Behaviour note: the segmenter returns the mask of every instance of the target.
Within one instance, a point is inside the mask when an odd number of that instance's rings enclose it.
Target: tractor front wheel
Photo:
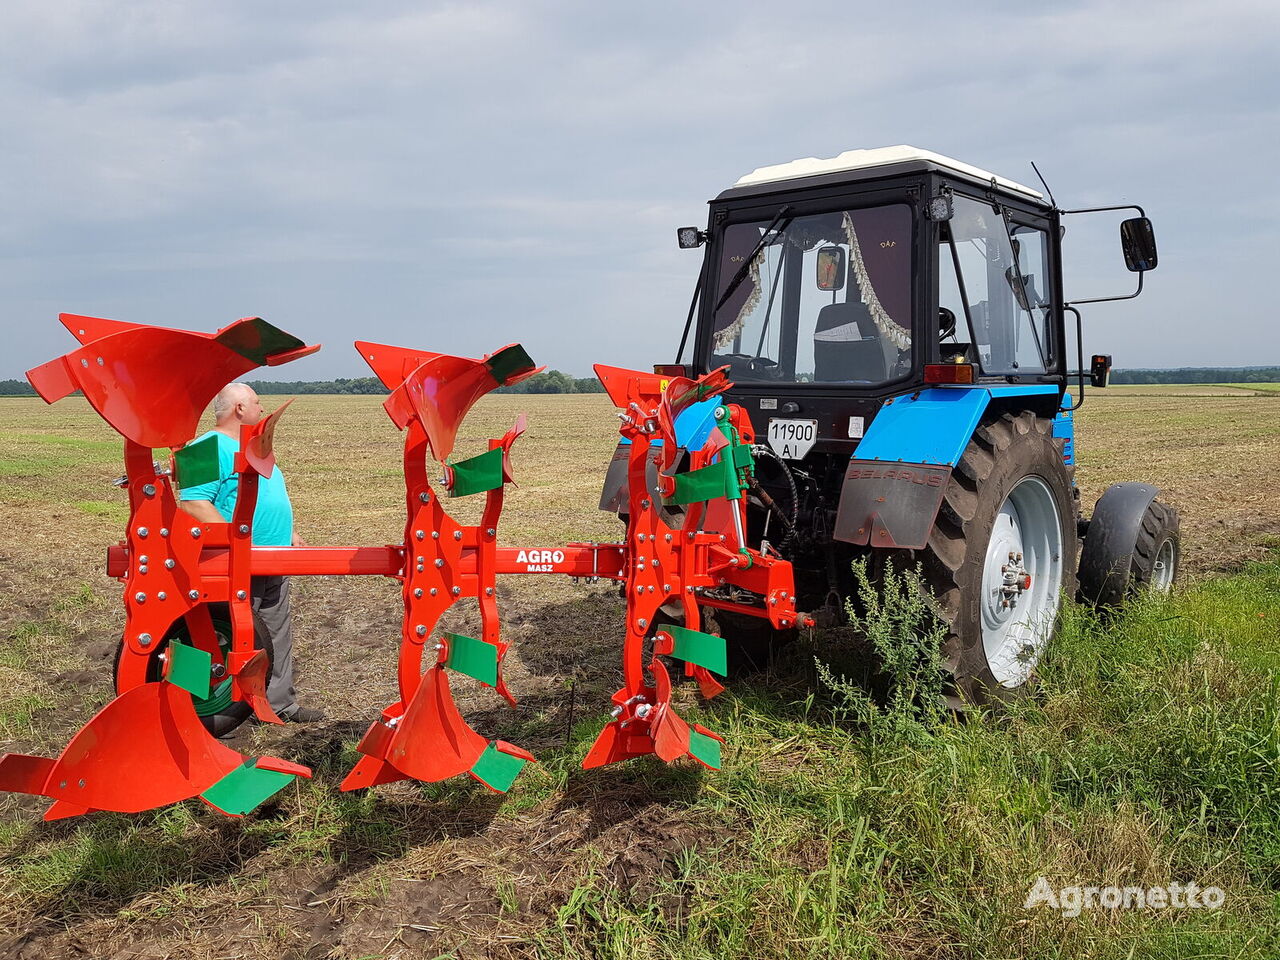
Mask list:
[[[1160,593],[1171,592],[1177,576],[1180,559],[1179,517],[1174,507],[1152,500],[1144,513],[1132,556],[1131,567],[1131,579],[1135,589],[1146,589]]]
[[[1072,468],[1064,462],[1060,441],[1054,440],[1050,421],[1028,411],[1017,415],[1006,414],[979,427],[950,478],[939,514],[924,554],[925,572],[949,627],[942,655],[952,675],[956,694],[963,702],[980,703],[1003,699],[1024,686],[1053,634],[1063,594],[1074,595],[1078,548],[1076,536],[1076,501],[1072,492]]]

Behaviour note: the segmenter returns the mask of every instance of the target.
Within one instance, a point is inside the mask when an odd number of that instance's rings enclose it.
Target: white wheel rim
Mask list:
[[[984,562],[981,604],[982,640],[988,666],[996,681],[1006,687],[1017,687],[1026,682],[1050,636],[1059,607],[1063,576],[1063,543],[1061,522],[1055,498],[1047,482],[1037,476],[1026,476],[1017,483],[1006,498],[995,518]],[[1007,582],[1016,573],[1030,576],[1029,586],[1019,574],[1016,587]]]
[[[1174,539],[1170,538],[1162,542],[1157,552],[1152,571],[1151,580],[1151,589],[1156,592],[1163,593],[1168,593],[1172,588],[1176,573],[1178,557],[1178,549]]]

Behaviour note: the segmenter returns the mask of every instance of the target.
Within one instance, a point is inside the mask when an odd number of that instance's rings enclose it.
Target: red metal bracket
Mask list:
[[[597,365],[596,371],[615,405],[623,409],[620,433],[629,441],[627,527],[624,564],[627,609],[623,650],[624,685],[614,696],[614,718],[605,728],[582,764],[589,768],[653,752],[668,762],[686,755],[710,766],[719,766],[718,736],[680,719],[670,702],[670,680],[661,656],[674,653],[670,635],[658,632],[658,612],[676,603],[686,630],[698,632],[701,624],[700,603],[767,618],[777,627],[796,623],[791,564],[750,549],[741,539],[745,524],[745,499],[727,500],[720,496],[688,504],[682,513],[665,507],[661,499],[676,492],[675,476],[684,452],[689,454],[688,473],[712,465],[731,453],[731,441],[724,430],[714,429],[697,450],[682,451],[677,437],[677,418],[692,405],[717,398],[730,386],[722,368],[695,381]],[[715,412],[731,434],[750,442],[750,424],[740,408],[720,405]],[[696,679],[705,698],[718,695],[724,688],[705,665],[685,661],[686,673]],[[761,596],[759,605],[708,596],[725,585],[739,587]],[[658,489],[650,489],[646,469],[654,447],[659,447]],[[645,647],[652,636],[652,653],[646,664]]]
[[[442,613],[461,599],[476,598],[482,623],[481,643],[490,647],[496,665],[492,685],[513,707],[515,703],[500,670],[508,647],[501,640],[496,597],[496,531],[506,482],[511,482],[509,449],[524,429],[523,416],[502,439],[490,440],[490,449],[502,449],[502,481],[486,492],[486,503],[479,526],[462,526],[448,514],[427,475],[427,448],[442,462],[451,452],[461,420],[480,396],[504,383],[515,383],[537,372],[520,347],[508,347],[479,361],[419,352],[358,341],[357,348],[392,392],[384,405],[393,421],[406,432],[403,461],[408,519],[404,537],[405,561],[399,573],[405,610],[397,671],[400,699],[383,710],[360,743],[363,756],[341,785],[348,790],[410,777],[431,782],[474,770],[490,743],[467,725],[453,701],[446,669],[450,662],[448,643],[435,632]],[[428,644],[437,656],[423,671]]]

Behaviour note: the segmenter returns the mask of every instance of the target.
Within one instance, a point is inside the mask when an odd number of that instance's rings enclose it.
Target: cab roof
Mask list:
[[[850,180],[882,176],[898,172],[932,171],[936,170],[959,175],[967,179],[988,185],[993,181],[1001,188],[1040,203],[1045,203],[1043,194],[1026,186],[979,168],[936,153],[908,145],[898,145],[878,148],[851,150],[830,158],[806,158],[759,168],[740,178],[733,187],[721,194],[722,198],[759,192],[748,188],[777,183],[781,189],[789,182],[821,177],[828,182],[836,174],[853,175]]]

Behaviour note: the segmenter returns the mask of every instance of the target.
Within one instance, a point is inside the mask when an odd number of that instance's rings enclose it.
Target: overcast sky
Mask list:
[[[368,375],[350,344],[355,337],[474,356],[519,339],[538,362],[585,377],[593,362],[640,366],[673,358],[701,255],[676,249],[674,227],[706,221],[705,201],[757,166],[862,147],[912,143],[1035,185],[1035,159],[1062,206],[1141,202],[1155,222],[1161,262],[1138,301],[1088,308],[1085,351],[1113,352],[1118,367],[1279,363],[1280,187],[1280,4],[1273,0],[1137,3],[756,3],[382,2],[190,0],[6,0],[0,8],[0,379],[14,377],[75,345],[55,319],[63,311],[211,331],[241,316],[259,315],[325,350],[273,373],[284,380]],[[1111,221],[1102,229],[1071,228],[1068,296],[1103,294],[1128,284]]]

